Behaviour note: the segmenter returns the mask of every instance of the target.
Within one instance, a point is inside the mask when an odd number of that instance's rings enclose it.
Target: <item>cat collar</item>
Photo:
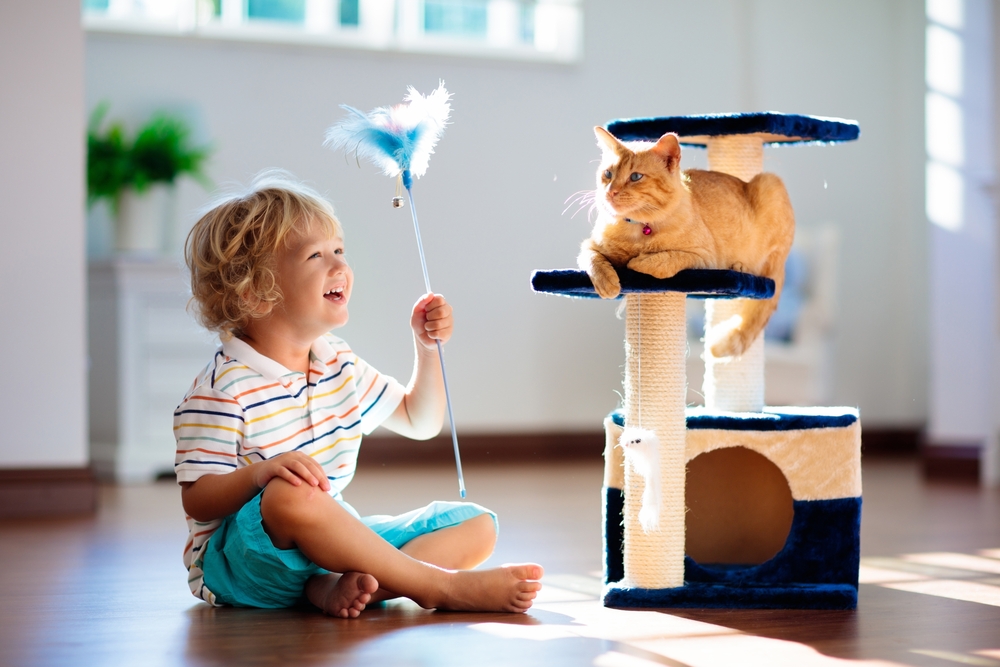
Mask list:
[[[651,234],[652,230],[648,223],[642,223],[638,222],[626,217],[624,220],[631,224],[643,224],[642,233],[647,236]]]

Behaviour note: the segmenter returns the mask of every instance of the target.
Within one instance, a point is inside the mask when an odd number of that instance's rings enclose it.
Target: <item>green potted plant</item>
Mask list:
[[[165,232],[172,223],[173,213],[174,185],[179,176],[192,177],[206,187],[212,185],[202,169],[210,153],[209,147],[193,145],[189,127],[181,118],[159,111],[131,139],[120,121],[113,121],[102,129],[108,106],[105,102],[95,109],[88,124],[87,181],[89,206],[105,199],[115,222],[115,245],[118,252],[149,254],[159,254],[163,249]]]

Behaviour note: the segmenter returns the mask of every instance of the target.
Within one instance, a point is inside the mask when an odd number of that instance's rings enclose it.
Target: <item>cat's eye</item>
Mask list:
[[[637,173],[638,172],[633,172],[630,176],[630,180],[633,182],[637,182],[643,178],[643,174]]]
[[[613,178],[612,177],[612,173],[610,169],[604,171],[604,178],[609,179]]]

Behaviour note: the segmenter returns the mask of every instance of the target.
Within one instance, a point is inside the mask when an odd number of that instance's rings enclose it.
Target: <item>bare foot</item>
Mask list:
[[[542,586],[540,580],[543,574],[543,569],[539,564],[511,564],[488,570],[478,571],[455,571],[445,592],[445,600],[435,606],[440,609],[470,611],[496,611],[522,613],[529,609]]]
[[[306,593],[310,602],[329,615],[341,618],[356,618],[372,599],[372,595],[378,590],[378,582],[372,575],[356,572],[350,572],[342,575],[332,574],[314,576],[307,582]]]

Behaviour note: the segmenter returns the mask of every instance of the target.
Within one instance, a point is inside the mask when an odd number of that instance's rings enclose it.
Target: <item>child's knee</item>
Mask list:
[[[496,527],[492,516],[488,514],[482,514],[464,522],[471,534],[471,539],[474,543],[479,545],[486,551],[488,551],[487,556],[492,553],[496,543],[497,537]]]
[[[319,511],[319,504],[325,500],[330,500],[329,496],[319,488],[306,484],[294,485],[281,478],[273,478],[266,486],[262,492],[261,501],[261,515],[265,525],[273,526],[294,524],[307,521]]]

